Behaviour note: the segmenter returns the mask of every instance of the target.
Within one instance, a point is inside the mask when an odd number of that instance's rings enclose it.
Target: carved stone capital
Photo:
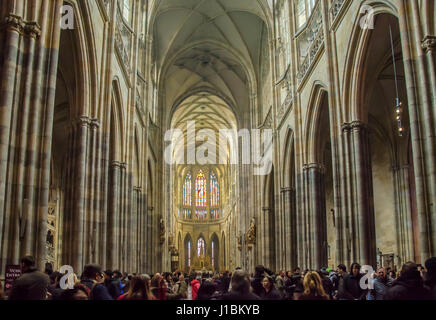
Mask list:
[[[25,23],[24,29],[24,33],[32,38],[36,39],[40,37],[41,33],[41,28],[37,22],[31,21],[33,22],[29,22]]]
[[[341,126],[342,133],[343,132],[349,132],[351,129],[351,124],[349,123],[343,123]]]
[[[309,171],[307,170],[313,170],[317,171],[321,173],[324,173],[325,169],[324,165],[319,163],[311,163],[307,164],[303,164],[303,170]]]
[[[435,53],[436,49],[436,36],[432,36],[428,35],[422,40],[422,47],[425,51],[426,53],[430,51]]]
[[[22,17],[19,16],[12,13],[9,13],[5,18],[5,26],[7,29],[15,31],[22,34],[25,26],[25,24],[22,18]]]
[[[76,118],[75,122],[76,126],[85,126],[90,127],[91,123],[91,121],[89,117],[85,116],[81,116],[77,118]]]
[[[116,168],[121,169],[122,165],[121,162],[117,161],[112,161],[110,165],[112,169],[113,168]]]
[[[100,126],[100,120],[95,118],[90,120],[90,125],[92,129],[98,129]]]
[[[355,120],[357,121],[352,121],[350,124],[352,130],[357,131],[361,131],[359,130],[365,129],[367,128],[366,124],[359,120]]]

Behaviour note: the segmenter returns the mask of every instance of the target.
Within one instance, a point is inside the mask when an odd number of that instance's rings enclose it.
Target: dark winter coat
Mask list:
[[[36,269],[30,269],[14,281],[9,297],[9,300],[45,300],[47,297],[47,292],[50,285],[50,281],[49,276],[41,272]]]
[[[273,287],[267,294],[265,288],[260,296],[260,298],[263,300],[282,300],[282,296],[281,295],[277,289]]]
[[[365,300],[366,296],[367,290],[363,290],[360,285],[360,280],[362,277],[361,273],[356,277],[352,274],[347,275],[349,276],[344,277],[343,282],[343,286],[342,290],[343,290],[340,294],[340,298],[347,300]]]
[[[372,300],[384,300],[384,296],[386,295],[388,289],[392,286],[393,282],[393,279],[389,277],[383,278],[385,279],[380,279],[378,276],[374,281],[373,286],[374,284],[374,289],[370,290],[370,295]]]
[[[392,286],[387,291],[384,297],[385,300],[431,300],[431,294],[429,290],[424,287],[423,282],[421,278],[411,279],[405,279],[400,276],[397,280],[393,282]]]

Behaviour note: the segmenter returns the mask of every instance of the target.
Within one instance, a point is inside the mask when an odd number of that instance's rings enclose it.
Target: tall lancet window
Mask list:
[[[196,201],[196,206],[199,207],[206,207],[207,205],[207,182],[206,177],[203,171],[200,170],[197,176],[195,181]]]
[[[212,172],[210,176],[210,188],[211,202],[211,206],[214,207],[220,206],[219,205],[219,184],[217,179],[215,173]]]
[[[205,255],[205,242],[203,238],[199,238],[197,244],[197,256],[200,257],[204,257]]]
[[[183,187],[183,205],[186,206],[192,206],[192,177],[191,173],[188,173],[185,178],[184,184]]]
[[[215,254],[214,245],[214,241],[212,241],[211,244],[211,250],[212,248],[211,253],[212,253],[211,258],[212,265],[215,269]]]
[[[188,257],[188,267],[192,266],[191,265],[191,241],[189,240],[187,245]]]

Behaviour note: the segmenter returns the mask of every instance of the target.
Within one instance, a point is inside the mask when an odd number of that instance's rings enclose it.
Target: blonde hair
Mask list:
[[[322,281],[321,278],[318,273],[313,271],[310,271],[306,273],[306,274],[303,281],[304,289],[304,295],[310,295],[314,296],[327,297],[327,294],[326,294],[322,285]]]

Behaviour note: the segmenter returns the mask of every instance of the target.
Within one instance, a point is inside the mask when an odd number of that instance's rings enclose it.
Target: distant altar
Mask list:
[[[192,262],[191,271],[194,271],[199,272],[199,271],[203,272],[210,271],[214,272],[215,271],[213,266],[212,265],[210,256],[206,255],[205,256],[201,255],[203,256],[196,256],[194,257]]]

